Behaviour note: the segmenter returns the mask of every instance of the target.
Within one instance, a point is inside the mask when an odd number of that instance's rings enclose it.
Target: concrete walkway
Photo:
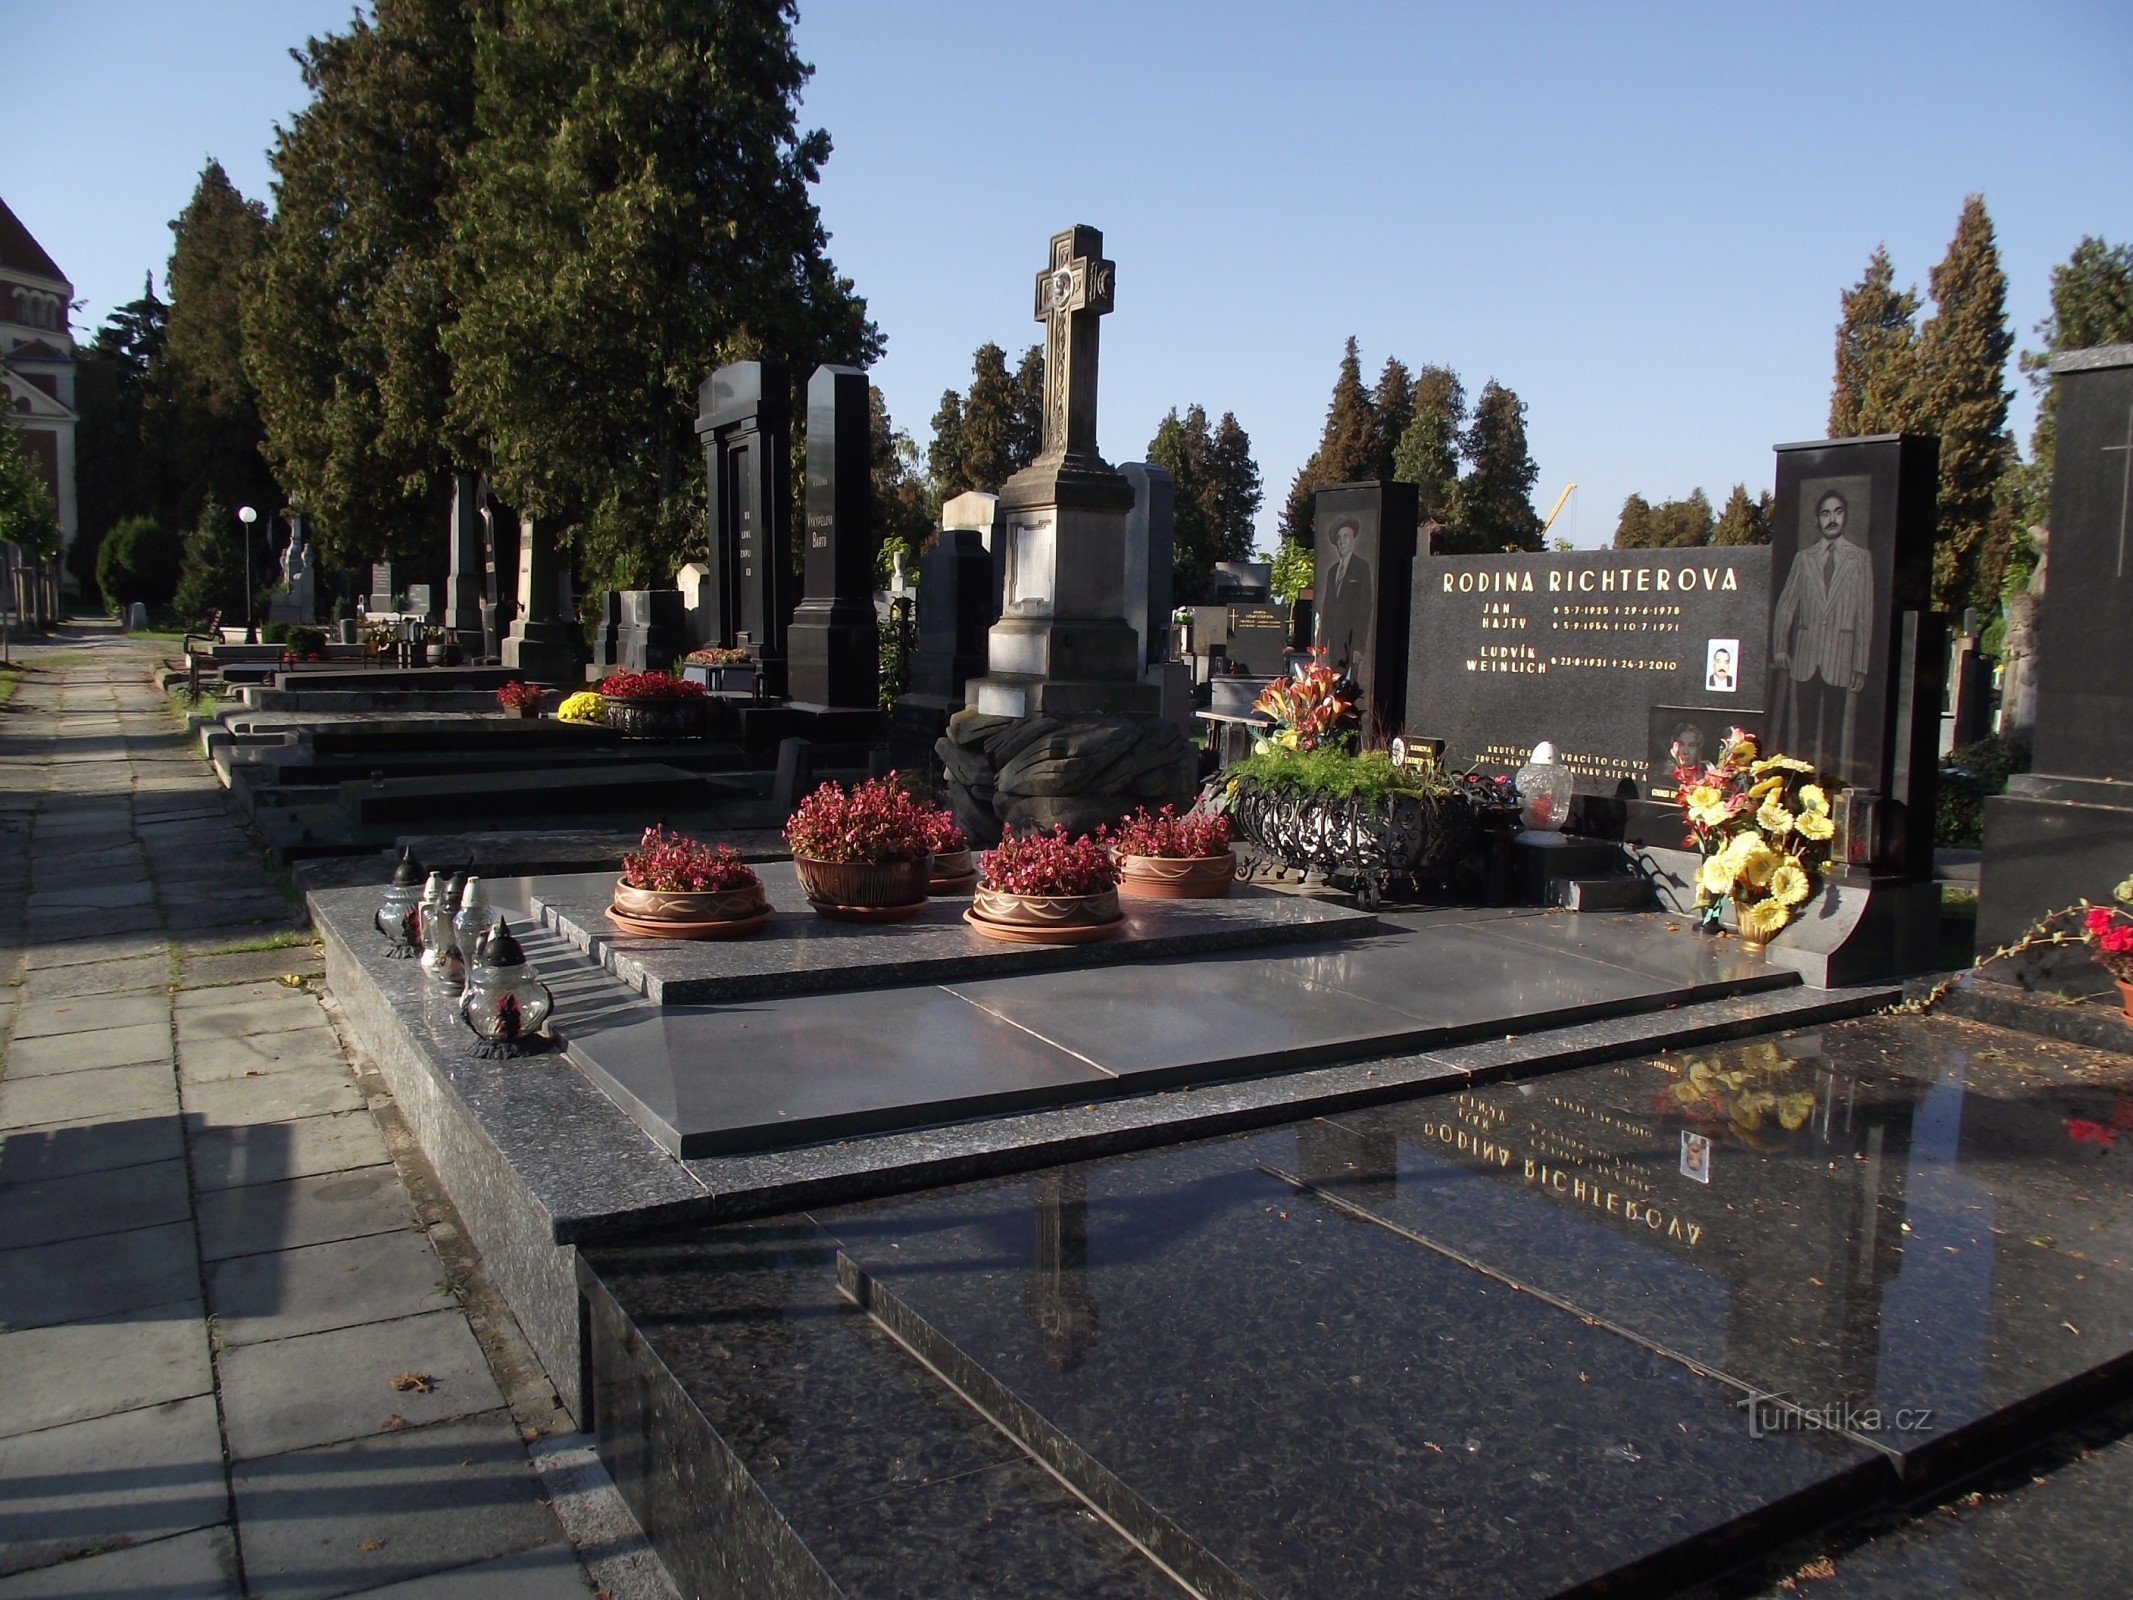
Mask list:
[[[229,814],[220,789],[147,676],[150,648],[92,626],[43,651],[0,721],[0,1307],[0,1596],[322,1597],[358,1593],[408,1600],[552,1600],[672,1594],[582,1437],[575,1436],[378,1080],[344,1050],[300,911]]]

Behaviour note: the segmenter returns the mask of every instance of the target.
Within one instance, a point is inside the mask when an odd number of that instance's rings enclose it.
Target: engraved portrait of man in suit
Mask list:
[[[1854,749],[1858,700],[1871,675],[1879,614],[1872,554],[1850,529],[1864,530],[1867,522],[1865,478],[1811,481],[1802,485],[1802,522],[1773,614],[1770,649],[1770,748],[1812,762],[1819,772],[1837,775],[1851,772],[1856,757],[1869,755]]]
[[[1324,574],[1317,591],[1319,642],[1326,648],[1326,663],[1336,668],[1363,665],[1369,653],[1373,595],[1371,565],[1359,550],[1360,530],[1356,518],[1343,516],[1332,528],[1330,548],[1324,552]]]

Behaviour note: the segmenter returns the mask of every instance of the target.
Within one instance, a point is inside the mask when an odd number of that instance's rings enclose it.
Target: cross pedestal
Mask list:
[[[1149,716],[1160,710],[1160,690],[1141,683],[1139,638],[1128,621],[1124,583],[1126,526],[1134,501],[1131,485],[1096,453],[1096,416],[1099,319],[1113,308],[1115,265],[1103,257],[1100,231],[1081,225],[1052,236],[1049,265],[1035,277],[1035,317],[1047,327],[1042,451],[1032,465],[1011,477],[999,496],[1007,545],[1002,617],[989,632],[989,673],[968,683],[966,705],[991,716],[1078,715]]]

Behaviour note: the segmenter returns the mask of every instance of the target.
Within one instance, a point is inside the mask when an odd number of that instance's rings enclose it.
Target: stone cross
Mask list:
[[[1115,264],[1102,258],[1102,234],[1094,228],[1078,224],[1051,237],[1050,264],[1035,279],[1035,319],[1046,324],[1046,357],[1041,460],[1096,455],[1096,430],[1099,318],[1114,308]]]

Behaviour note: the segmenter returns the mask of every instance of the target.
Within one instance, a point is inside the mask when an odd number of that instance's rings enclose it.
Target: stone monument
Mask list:
[[[1315,550],[1314,575],[1316,644],[1324,647],[1326,664],[1349,672],[1357,683],[1366,744],[1381,745],[1405,726],[1411,586],[1418,528],[1417,491],[1412,484],[1373,482],[1331,486],[1318,491],[1314,505]]]
[[[559,562],[550,525],[526,515],[520,519],[517,612],[501,650],[503,666],[535,682],[557,685],[569,684],[580,677],[577,629],[567,618],[565,595],[567,575]]]
[[[674,575],[674,586],[681,596],[682,632],[687,635],[691,651],[718,642],[713,636],[709,592],[712,570],[700,561],[684,561]]]
[[[310,625],[316,614],[316,559],[305,534],[301,514],[291,514],[291,538],[282,555],[280,594],[269,602],[268,620]]]
[[[2123,667],[2133,643],[2133,344],[2069,351],[2053,358],[2057,428],[2049,525],[2051,574],[2037,616],[2033,771],[2010,777],[2005,794],[1986,800],[1978,927],[1978,948],[1987,952],[2017,938],[2037,917],[2085,899],[2105,903],[2133,865],[2133,688]],[[2082,945],[2047,951],[2026,962],[2029,976],[2065,993],[2108,992],[2111,981]]]
[[[710,575],[701,593],[712,624],[710,644],[748,649],[757,659],[760,685],[766,695],[783,696],[787,687],[786,628],[792,608],[790,546],[790,376],[779,362],[740,361],[720,368],[700,385],[696,432],[705,449],[710,531]]]
[[[1113,308],[1115,272],[1096,229],[1078,225],[1052,236],[1048,265],[1035,276],[1035,317],[1047,327],[1042,447],[1037,459],[1005,484],[998,503],[1005,516],[1006,565],[1001,618],[988,632],[988,671],[966,685],[966,704],[936,748],[950,782],[951,805],[973,843],[990,844],[1002,830],[1062,825],[1075,834],[1116,819],[1140,805],[1190,802],[1198,755],[1179,728],[1161,720],[1161,690],[1142,679],[1147,654],[1128,616],[1126,584],[1133,486],[1100,458],[1096,446],[1099,319]]]
[[[2018,735],[2027,739],[2035,729],[2037,702],[2038,616],[2047,584],[2050,539],[2049,524],[2037,524],[2029,530],[2037,560],[2024,587],[2007,601],[2001,705],[1998,730],[2003,736]]]
[[[935,745],[952,715],[966,704],[968,681],[985,672],[987,632],[998,616],[992,558],[974,515],[964,516],[962,502],[981,499],[983,533],[991,532],[993,496],[971,493],[951,499],[942,510],[943,530],[921,559],[917,595],[918,641],[912,664],[910,691],[896,699],[891,718],[891,757],[900,768],[915,769],[931,765]]]
[[[1135,492],[1125,540],[1125,597],[1128,621],[1139,637],[1142,653],[1141,678],[1160,692],[1159,715],[1189,730],[1192,724],[1192,684],[1190,667],[1170,659],[1174,551],[1175,481],[1167,469],[1151,463],[1125,463],[1118,468]]]
[[[488,575],[488,524],[482,513],[480,477],[472,473],[455,473],[450,518],[448,565],[443,622],[463,651],[470,656],[479,656],[485,650],[483,602]]]
[[[807,393],[804,593],[788,628],[789,693],[797,708],[874,708],[879,670],[879,631],[873,594],[870,388],[863,370],[824,364],[811,376]]]

